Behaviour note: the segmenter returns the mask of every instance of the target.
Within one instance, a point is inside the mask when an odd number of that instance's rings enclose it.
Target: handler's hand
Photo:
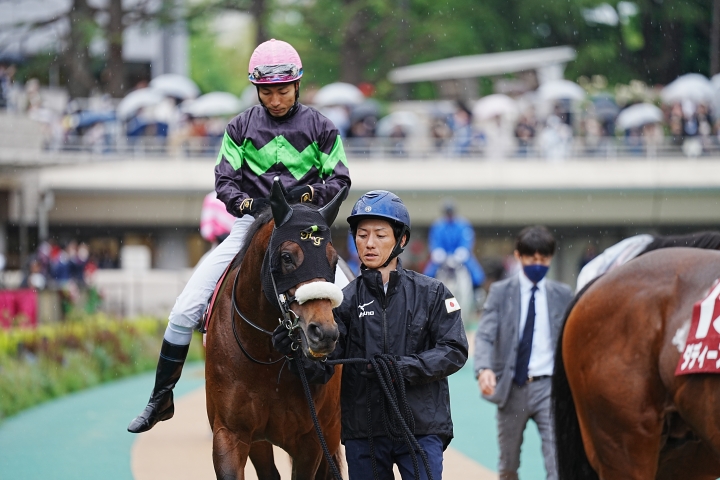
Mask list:
[[[272,337],[272,343],[274,348],[279,352],[289,357],[292,357],[294,352],[293,353],[292,347],[293,339],[289,336],[289,331],[283,324],[279,324],[274,331]]]
[[[496,383],[496,376],[491,369],[483,369],[478,378],[478,384],[482,394],[487,395],[493,395],[495,391]]]

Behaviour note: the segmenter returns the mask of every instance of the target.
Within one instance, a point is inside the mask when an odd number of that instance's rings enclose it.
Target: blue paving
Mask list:
[[[496,405],[480,398],[479,388],[473,374],[471,366],[472,360],[469,360],[464,368],[450,377],[451,407],[455,436],[450,446],[455,449],[493,471],[497,471],[498,453],[496,419],[495,421]],[[540,436],[535,424],[531,421],[525,431],[519,474],[521,480],[544,480],[546,476],[541,450]]]
[[[130,457],[131,447],[136,436],[126,431],[127,424],[142,409],[152,388],[155,373],[149,373],[102,386],[53,401],[26,411],[0,424],[0,480],[71,480],[97,478],[108,480],[132,480]],[[495,406],[479,398],[478,389],[469,364],[450,378],[452,410],[456,436],[450,446],[492,470],[496,470],[498,453],[496,439]],[[545,476],[537,430],[532,426],[527,429],[521,462],[520,477],[524,480],[543,480]],[[203,385],[202,365],[189,367],[175,389],[178,397]]]
[[[127,432],[126,428],[132,418],[140,412],[146,403],[153,386],[154,372],[104,385],[55,400],[25,411],[0,424],[0,480],[76,480],[81,479],[132,480],[130,457],[131,446],[137,435]],[[202,386],[204,381],[202,365],[194,364],[189,367],[175,389],[179,396]]]

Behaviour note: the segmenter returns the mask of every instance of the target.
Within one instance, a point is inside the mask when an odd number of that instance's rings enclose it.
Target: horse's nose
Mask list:
[[[320,343],[324,341],[336,341],[339,336],[339,332],[336,326],[332,328],[323,328],[319,323],[311,322],[308,326],[307,331],[308,339],[313,343]]]

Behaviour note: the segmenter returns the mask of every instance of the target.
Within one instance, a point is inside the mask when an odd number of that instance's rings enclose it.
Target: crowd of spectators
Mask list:
[[[13,81],[14,67],[0,66],[0,109],[25,115],[41,124],[43,147],[48,150],[79,150],[104,153],[122,150],[131,151],[135,150],[191,154],[204,154],[210,151],[216,151],[222,139],[228,115],[194,115],[183,108],[186,99],[169,95],[155,99],[141,99],[121,112],[119,108],[124,99],[113,98],[106,94],[101,94],[87,98],[69,99],[63,89],[42,87],[38,79],[31,79],[22,84]],[[149,91],[147,82],[143,81],[137,84],[128,96],[143,90]]]
[[[88,288],[92,274],[98,267],[98,262],[91,258],[88,245],[73,240],[62,245],[52,241],[42,242],[35,253],[29,259],[21,286],[38,290],[51,289],[59,289],[73,291]]]
[[[713,113],[720,96],[699,101],[691,96],[670,102],[661,98],[662,88],[647,87],[640,81],[629,86],[597,89],[588,84],[576,85],[583,97],[565,98],[561,95],[548,99],[533,91],[506,97],[509,108],[488,113],[481,106],[482,101],[435,101],[382,104],[371,98],[351,104],[317,105],[318,109],[335,123],[344,139],[349,155],[365,155],[377,152],[399,156],[416,155],[433,155],[485,157],[492,159],[516,157],[538,157],[553,161],[575,156],[602,157],[628,155],[656,156],[668,152],[694,157],[720,151],[720,124]],[[147,83],[142,81],[125,99],[113,99],[107,95],[67,101],[48,99],[53,95],[32,78],[22,86],[13,83],[14,66],[0,66],[0,108],[26,112],[44,125],[45,147],[49,149],[77,149],[105,152],[121,150],[191,155],[211,155],[217,152],[230,114],[195,115],[187,106],[191,98],[169,95],[157,101],[141,101],[130,108],[123,108],[122,103],[137,92],[150,93]],[[639,102],[657,109],[662,118],[649,118],[626,127],[615,123],[623,111]],[[251,95],[237,104],[245,108],[258,100]],[[302,101],[313,104],[312,89],[308,89]]]

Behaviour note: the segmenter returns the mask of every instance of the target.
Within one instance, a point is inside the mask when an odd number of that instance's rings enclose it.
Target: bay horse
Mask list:
[[[694,303],[703,300],[720,274],[720,252],[690,248],[669,248],[648,253],[598,278],[579,293],[568,308],[565,326],[558,343],[553,380],[553,412],[555,417],[559,480],[619,480],[684,479],[713,480],[720,477],[720,375],[710,374],[674,375],[686,341]]]
[[[218,295],[209,324],[206,346],[206,393],[208,418],[213,432],[213,461],[217,479],[244,479],[244,469],[249,456],[261,480],[280,479],[273,457],[272,444],[284,449],[292,457],[292,478],[298,480],[332,478],[332,471],[323,455],[299,378],[288,370],[285,358],[273,348],[271,334],[278,325],[282,312],[278,307],[278,297],[288,296],[288,310],[297,321],[301,339],[299,351],[311,358],[323,358],[334,350],[338,332],[331,309],[343,298],[341,290],[315,271],[331,269],[333,277],[338,256],[331,242],[329,229],[346,194],[345,188],[329,203],[320,209],[306,204],[288,205],[276,180],[270,197],[271,211],[260,214],[249,230],[243,247],[232,264]],[[310,385],[320,425],[336,464],[340,459],[340,370],[325,384]],[[286,292],[281,285],[302,271],[311,277],[290,286]],[[298,300],[301,289],[311,291],[310,299]],[[276,251],[269,251],[273,237],[278,243]],[[333,287],[341,299],[333,298]]]

